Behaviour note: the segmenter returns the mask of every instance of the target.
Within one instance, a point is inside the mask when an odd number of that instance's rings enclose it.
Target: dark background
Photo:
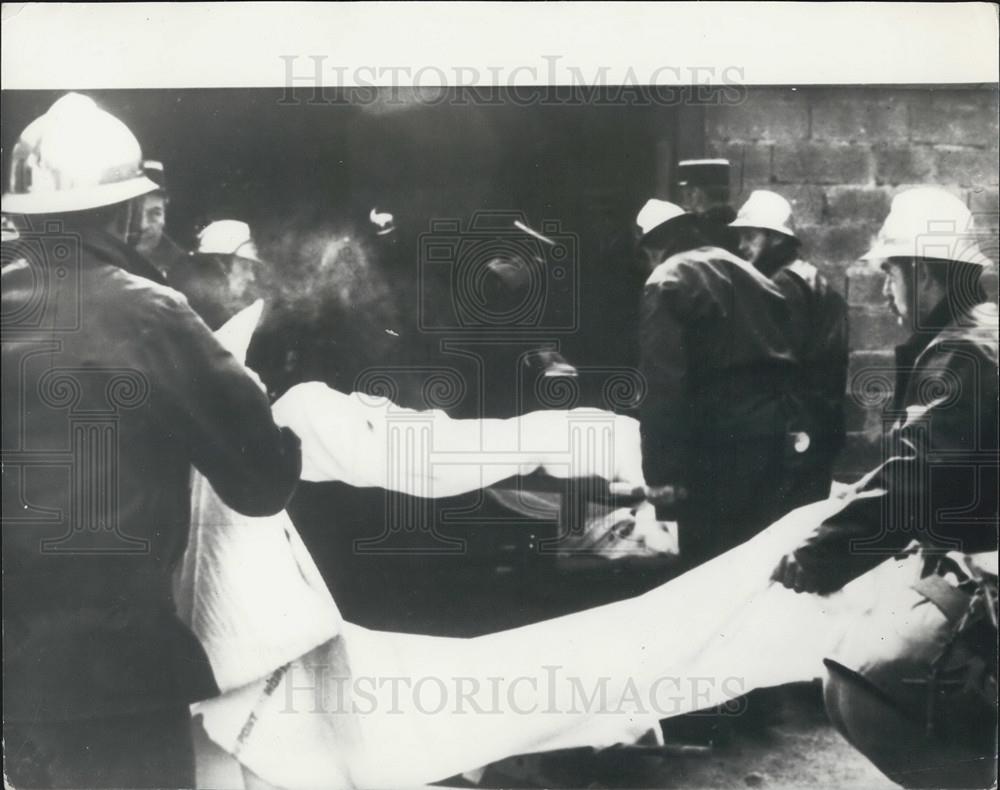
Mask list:
[[[644,201],[654,194],[663,164],[663,133],[677,123],[677,108],[652,104],[605,104],[562,90],[553,106],[553,93],[515,97],[498,90],[486,96],[452,92],[444,102],[417,101],[412,95],[328,92],[317,98],[310,89],[291,94],[282,89],[200,89],[83,91],[127,124],[139,140],[145,157],[163,161],[171,197],[167,233],[187,250],[193,247],[197,231],[212,219],[235,218],[249,222],[278,287],[298,297],[316,289],[317,269],[332,237],[349,237],[354,250],[332,272],[342,309],[352,311],[355,326],[366,320],[406,337],[411,361],[420,346],[440,347],[440,338],[425,338],[419,327],[418,304],[427,283],[421,283],[420,239],[438,219],[457,219],[463,228],[479,212],[518,211],[536,228],[549,221],[574,240],[578,290],[564,309],[589,317],[567,330],[542,333],[581,365],[634,363],[628,337],[636,283],[622,281],[622,272],[631,265],[634,217]],[[4,179],[9,171],[9,153],[21,130],[63,94],[55,91],[7,91],[2,94]],[[367,213],[374,207],[393,213],[398,229],[392,240],[373,239]],[[448,299],[448,284],[436,284],[434,298]]]
[[[578,367],[629,366],[635,331],[631,322],[639,284],[623,276],[630,264],[635,213],[657,187],[657,136],[674,117],[672,108],[574,103],[552,106],[492,95],[493,105],[452,102],[429,107],[411,99],[363,101],[328,94],[329,104],[312,104],[309,90],[289,98],[282,90],[201,90],[84,91],[133,130],[146,157],[163,161],[169,190],[168,234],[189,250],[199,228],[214,218],[238,218],[249,222],[269,267],[278,304],[251,349],[251,363],[278,392],[299,380],[319,379],[348,392],[372,369],[389,369],[397,402],[427,408],[425,381],[436,369],[457,370],[465,389],[449,410],[456,416],[507,416],[520,411],[511,367],[522,350],[553,343]],[[553,535],[557,524],[532,524],[474,495],[431,503],[425,530],[390,536],[381,555],[359,551],[354,540],[378,538],[401,496],[333,484],[303,484],[289,509],[346,617],[369,626],[450,634],[479,633],[551,616],[639,591],[661,577],[662,568],[581,569],[585,584],[528,548],[533,536]],[[421,279],[420,239],[436,221],[454,219],[463,229],[476,214],[518,211],[536,228],[548,223],[573,241],[576,291],[549,295],[579,319],[559,329],[529,325],[502,331],[459,327],[447,332],[423,332],[417,308],[421,289],[433,288],[431,301],[449,299],[449,284]],[[22,129],[51,105],[63,92],[5,92],[2,96],[5,180],[11,149]],[[399,230],[389,239],[375,237],[367,217],[372,207],[393,213]],[[436,548],[445,533],[466,542],[458,554],[425,556],[404,551],[421,545]],[[480,359],[446,352],[446,343],[458,343]],[[290,376],[279,371],[293,357]]]
[[[238,216],[257,228],[304,213],[322,218],[363,219],[374,204],[392,211],[408,225],[423,227],[431,216],[462,217],[481,209],[521,209],[533,220],[558,219],[573,232],[609,236],[630,225],[637,209],[653,190],[655,171],[654,135],[670,108],[607,106],[580,103],[549,106],[493,97],[496,104],[475,107],[470,97],[433,105],[404,97],[373,102],[330,93],[324,105],[311,104],[309,90],[289,96],[281,89],[200,89],[84,91],[136,133],[146,157],[164,161],[172,197],[169,229],[178,242],[190,242],[197,225],[213,218]],[[2,94],[4,179],[9,171],[9,150],[27,123],[44,112],[64,91],[7,91]]]

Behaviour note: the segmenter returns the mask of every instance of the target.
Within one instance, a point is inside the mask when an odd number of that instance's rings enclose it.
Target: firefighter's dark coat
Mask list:
[[[176,707],[215,693],[215,683],[201,647],[174,614],[170,575],[185,549],[189,528],[191,465],[197,466],[231,507],[253,516],[279,512],[295,489],[300,463],[297,438],[273,424],[266,396],[176,292],[166,287],[151,265],[114,237],[103,233],[43,234],[26,239],[2,271],[3,337],[3,541],[5,718],[14,721],[56,721]]]

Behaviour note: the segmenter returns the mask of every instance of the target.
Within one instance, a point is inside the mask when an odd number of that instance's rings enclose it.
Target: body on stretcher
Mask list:
[[[180,610],[204,645],[223,695],[196,705],[209,737],[268,783],[285,787],[395,787],[436,781],[516,754],[635,742],[665,717],[719,704],[754,687],[815,677],[837,614],[836,601],[815,602],[767,582],[774,560],[839,502],[819,502],[811,512],[794,513],[748,543],[639,597],[467,640],[369,630],[345,620],[286,513],[267,519],[246,518],[226,508],[203,479],[195,475],[191,540],[178,581]],[[375,684],[376,705],[364,715],[315,709],[317,692],[332,673],[354,682],[364,678],[471,679],[486,688],[491,677],[548,679],[552,666],[568,681],[556,683],[542,705],[526,712],[520,702],[531,702],[532,684],[519,684],[517,698],[497,715],[443,709],[434,714],[412,696],[385,697],[393,691]],[[302,432],[317,431],[308,473],[314,481],[363,473],[366,483],[386,475],[383,436],[370,437],[366,419],[355,425],[354,438],[371,452],[369,465],[343,463],[357,447],[345,447],[335,428],[352,412],[331,410],[349,396],[310,387],[313,417],[299,404],[290,412],[303,419]],[[520,456],[514,472],[539,470],[566,477],[566,449],[557,447],[570,419],[591,414],[554,413],[532,418],[526,454]],[[389,475],[389,481],[417,496],[459,490],[473,491],[511,478],[493,468],[491,481],[465,471],[451,478],[424,467],[432,487],[423,487],[419,474]],[[636,480],[637,454],[600,459],[604,467],[595,471],[593,456],[572,470],[585,478],[600,470],[605,480]],[[607,705],[596,709],[575,705],[576,683],[607,685]],[[791,627],[797,635],[796,650],[783,649],[779,661],[765,649],[781,643]],[[741,679],[691,693],[688,678]],[[669,712],[651,706],[666,687]],[[443,418],[440,425],[454,437],[464,429]],[[329,530],[337,529],[337,514],[330,514]],[[620,422],[624,436],[636,426]]]

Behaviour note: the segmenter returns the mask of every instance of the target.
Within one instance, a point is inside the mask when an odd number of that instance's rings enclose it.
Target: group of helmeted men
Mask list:
[[[15,786],[193,786],[188,704],[218,693],[203,650],[175,613],[169,581],[188,540],[190,466],[200,470],[227,504],[245,514],[280,512],[294,492],[301,466],[298,438],[272,420],[267,395],[210,332],[233,308],[214,303],[219,293],[235,294],[257,256],[245,224],[232,222],[202,232],[200,252],[228,256],[200,319],[194,310],[203,278],[184,283],[184,259],[144,225],[161,225],[165,202],[161,168],[144,168],[139,143],[125,125],[85,97],[69,93],[25,129],[14,148],[3,213],[33,220],[3,267],[5,772]],[[755,191],[738,213],[728,207],[728,165],[715,160],[682,164],[681,205],[653,199],[639,213],[638,251],[647,274],[639,299],[641,367],[649,392],[640,409],[645,491],[661,520],[679,523],[681,559],[689,568],[744,541],[795,506],[829,496],[834,461],[842,443],[847,351],[846,307],[815,267],[801,260],[789,203],[773,192]],[[995,552],[997,543],[997,313],[980,284],[989,262],[977,246],[967,206],[940,188],[921,187],[899,193],[866,260],[886,272],[886,296],[913,336],[897,350],[897,381],[883,462],[854,486],[855,499],[775,566],[774,580],[801,592],[828,594],[916,540],[926,551]],[[836,721],[852,743],[878,762],[882,753],[856,727],[849,704]],[[858,666],[849,677],[872,682]]]
[[[773,191],[754,191],[738,213],[728,207],[729,165],[724,159],[680,162],[682,198],[690,210],[664,200],[649,200],[638,215],[640,261],[650,270],[640,298],[640,363],[648,394],[640,408],[645,478],[662,518],[679,521],[682,559],[688,568],[734,547],[798,505],[824,498],[830,493],[834,461],[843,441],[848,342],[847,305],[814,266],[801,259],[790,204]]]
[[[830,594],[901,551],[919,551],[926,560],[922,579],[915,586],[921,603],[941,613],[933,623],[902,611],[889,618],[895,633],[868,633],[869,643],[853,650],[851,666],[829,658],[826,704],[837,729],[891,778],[908,786],[983,786],[995,780],[996,662],[997,434],[998,312],[985,293],[983,275],[993,265],[978,246],[981,236],[965,203],[942,188],[918,187],[899,192],[864,262],[884,273],[887,305],[912,336],[896,349],[894,396],[883,417],[882,463],[843,493],[845,505],[777,563],[771,578],[796,592]],[[728,162],[712,160],[681,163],[687,210],[666,201],[650,200],[639,214],[641,260],[650,268],[639,306],[641,363],[650,393],[641,409],[643,462],[648,494],[661,518],[678,520],[682,562],[689,568],[742,542],[794,507],[829,496],[834,461],[843,441],[843,414],[848,358],[846,305],[814,267],[800,259],[789,203],[773,191],[755,190],[737,214],[727,206]]]

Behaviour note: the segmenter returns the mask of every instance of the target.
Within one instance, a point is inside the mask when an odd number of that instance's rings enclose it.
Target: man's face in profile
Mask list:
[[[909,316],[911,305],[911,291],[909,279],[909,271],[898,262],[887,260],[881,263],[881,268],[885,275],[883,294],[889,308],[896,317],[901,326]]]
[[[767,234],[762,228],[739,228],[739,250],[742,257],[752,264],[756,264],[768,249],[768,238]]]
[[[238,305],[240,309],[248,305],[257,297],[258,283],[257,279],[259,263],[254,260],[233,255],[227,273],[228,286],[230,295]]]

